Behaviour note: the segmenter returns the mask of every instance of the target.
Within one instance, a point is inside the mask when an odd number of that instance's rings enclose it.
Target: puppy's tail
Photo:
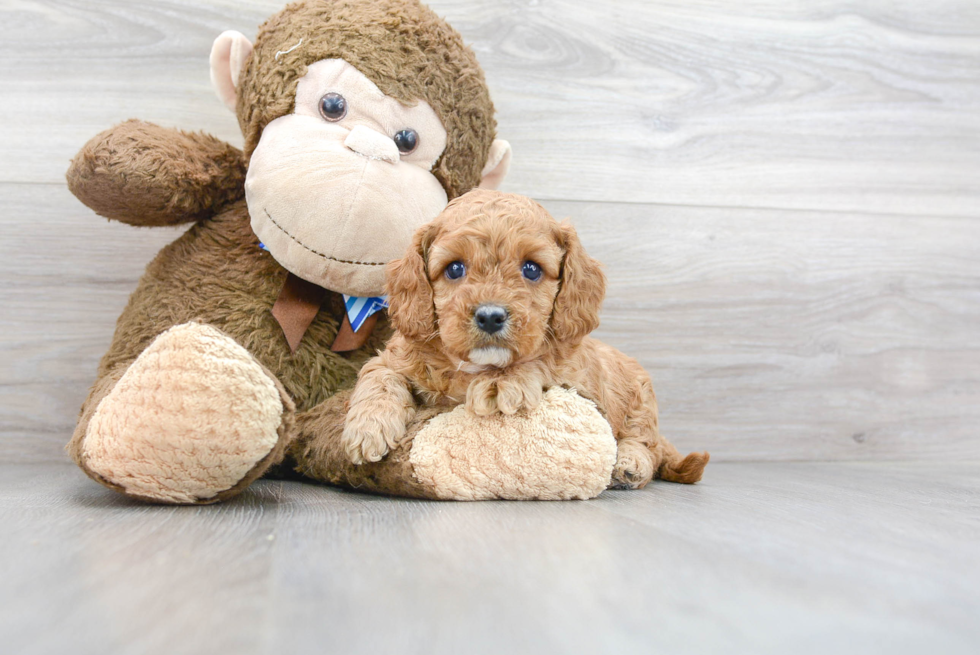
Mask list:
[[[693,484],[701,480],[704,469],[711,458],[708,452],[695,452],[682,457],[675,447],[668,442],[664,444],[664,457],[659,466],[657,477],[670,482],[689,484]]]

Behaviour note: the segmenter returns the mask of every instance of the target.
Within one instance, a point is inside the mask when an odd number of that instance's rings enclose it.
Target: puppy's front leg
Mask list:
[[[389,451],[397,446],[405,437],[407,424],[413,417],[416,409],[408,381],[404,376],[389,368],[384,364],[381,357],[376,357],[368,362],[362,369],[351,397],[342,438],[347,456],[356,464],[380,461]]]
[[[479,376],[472,381],[467,390],[467,409],[477,415],[489,415],[498,411],[507,415],[512,415],[523,409],[532,410],[540,404],[548,379],[543,368],[536,361],[506,369],[491,375]]]

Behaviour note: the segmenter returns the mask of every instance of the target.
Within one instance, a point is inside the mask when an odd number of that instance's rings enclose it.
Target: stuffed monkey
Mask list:
[[[316,480],[374,492],[428,498],[588,498],[607,486],[616,451],[609,427],[591,404],[570,392],[556,389],[533,415],[478,418],[459,413],[419,412],[405,441],[382,461],[354,466],[340,446],[346,398],[362,364],[380,348],[391,331],[381,306],[385,264],[403,254],[416,227],[434,218],[450,200],[477,186],[497,187],[509,167],[510,145],[495,138],[493,108],[481,68],[456,31],[415,0],[311,0],[289,5],[261,26],[254,45],[237,31],[220,34],[211,53],[211,79],[221,100],[236,113],[245,138],[243,152],[206,134],[176,131],[133,120],[99,134],[81,149],[67,173],[69,188],[82,202],[105,217],[140,226],[192,224],[184,234],[160,252],[149,266],[120,318],[67,450],[91,478],[128,496],[154,502],[182,504],[209,503],[232,497],[275,467]]]

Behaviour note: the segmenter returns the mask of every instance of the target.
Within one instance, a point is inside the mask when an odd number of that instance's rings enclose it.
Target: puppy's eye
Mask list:
[[[325,94],[320,100],[319,109],[322,116],[327,120],[333,122],[341,120],[347,113],[347,102],[343,96],[334,92]]]
[[[404,129],[395,134],[393,138],[397,148],[401,154],[408,154],[412,152],[417,148],[419,139],[418,133],[413,129]]]
[[[522,273],[525,278],[531,281],[538,281],[542,275],[542,269],[538,264],[532,261],[528,261],[523,264]]]
[[[466,269],[464,264],[460,261],[453,261],[445,268],[445,276],[451,280],[456,280],[461,278],[465,275]]]

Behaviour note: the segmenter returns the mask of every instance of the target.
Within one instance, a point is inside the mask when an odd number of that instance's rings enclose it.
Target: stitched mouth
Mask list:
[[[330,256],[320,252],[308,246],[288,231],[274,219],[266,208],[262,208],[271,223],[284,234],[307,251],[315,255],[324,259],[340,263],[362,266],[385,266],[388,262],[364,262],[352,260],[345,260]]]

